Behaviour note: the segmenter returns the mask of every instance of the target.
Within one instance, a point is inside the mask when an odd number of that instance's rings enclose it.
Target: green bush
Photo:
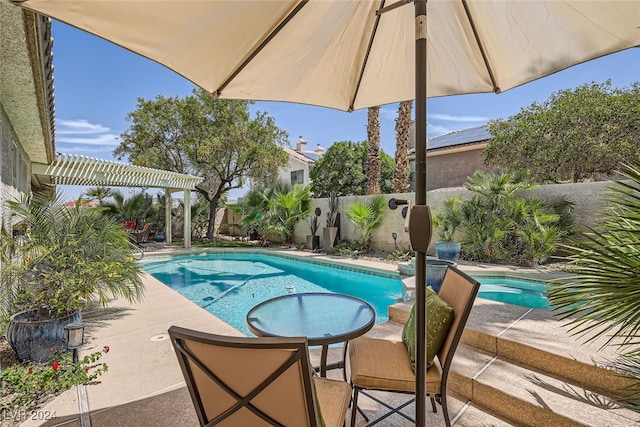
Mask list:
[[[347,240],[343,240],[328,251],[330,255],[343,256],[347,256],[352,255],[355,251],[359,251],[363,249],[362,243],[357,242],[352,242]]]
[[[409,248],[405,248],[407,249],[397,249],[387,255],[387,259],[389,260],[396,261],[408,261],[413,257],[415,253],[416,252]]]
[[[551,202],[546,202],[540,199],[522,196],[520,191],[534,187],[525,182],[523,174],[477,172],[465,183],[465,187],[473,193],[471,199],[447,204],[448,209],[443,212],[453,217],[462,247],[461,258],[474,261],[529,266],[546,262],[556,249],[562,239],[571,234],[573,221],[572,208],[573,204],[565,198],[559,198]],[[440,221],[447,221],[437,214]]]
[[[361,202],[357,202],[351,205],[345,214],[354,225],[361,230],[363,237],[363,245],[365,250],[370,250],[370,244],[373,232],[382,225],[387,208],[387,199],[382,195],[378,195],[369,199],[367,203]]]
[[[639,307],[640,306],[640,163],[624,165],[622,173],[629,181],[615,181],[607,193],[608,208],[601,212],[595,227],[573,239],[572,243],[564,247],[569,252],[567,271],[570,276],[550,281],[548,296],[551,305],[565,319],[569,320],[570,331],[589,342],[601,336],[606,340],[605,345],[615,346],[620,356],[610,364],[614,369],[639,380],[625,391],[630,402],[640,407],[640,348],[638,344],[640,325]]]
[[[16,414],[18,409],[29,409],[37,406],[51,397],[76,385],[92,383],[108,369],[107,363],[98,363],[101,357],[109,351],[109,347],[105,346],[103,350],[86,356],[77,362],[73,362],[71,353],[66,350],[56,350],[52,363],[38,364],[31,363],[15,365],[0,371],[0,389],[3,397],[0,401],[0,418],[9,419],[9,414]]]

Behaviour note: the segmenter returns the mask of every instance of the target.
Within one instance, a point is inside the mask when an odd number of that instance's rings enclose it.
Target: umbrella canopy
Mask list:
[[[309,0],[242,1],[56,0],[26,0],[18,4],[99,36],[168,67],[209,92],[231,99],[286,101],[349,110],[414,99],[414,9],[409,4],[379,15],[375,12],[395,1]],[[635,0],[516,1],[500,0],[428,0],[427,5],[427,92],[429,97],[457,94],[502,91],[591,59],[640,44],[640,3]]]
[[[164,65],[216,96],[232,99],[296,102],[333,108],[345,111],[412,99],[416,100],[416,204],[412,210],[410,224],[411,241],[416,253],[416,283],[425,283],[425,253],[430,234],[428,210],[424,209],[426,202],[426,97],[506,90],[582,62],[628,48],[640,45],[640,2],[636,0],[432,0],[415,0],[415,8],[406,5],[414,1],[356,0],[173,1],[125,0],[13,0],[25,8],[36,11],[99,36]],[[424,287],[417,285],[416,425],[425,424],[425,318]]]

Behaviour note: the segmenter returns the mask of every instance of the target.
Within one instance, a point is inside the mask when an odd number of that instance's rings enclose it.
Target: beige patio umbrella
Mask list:
[[[640,0],[448,0],[410,1],[360,0],[188,1],[152,0],[16,0],[21,7],[39,12],[94,34],[164,65],[217,96],[224,98],[297,102],[328,107],[346,111],[412,99],[416,101],[416,205],[410,216],[423,219],[426,200],[426,98],[456,94],[503,91],[585,61],[640,44]],[[417,300],[417,425],[425,425],[424,346],[424,288],[418,285]],[[411,238],[417,257],[416,283],[424,283],[426,239],[420,239],[414,226]]]

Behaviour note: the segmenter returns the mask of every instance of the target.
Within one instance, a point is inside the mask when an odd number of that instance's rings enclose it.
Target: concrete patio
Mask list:
[[[456,426],[562,425],[625,426],[640,425],[640,414],[618,404],[611,396],[621,383],[616,375],[603,375],[602,360],[616,356],[610,347],[599,352],[599,342],[584,347],[580,341],[570,336],[549,311],[534,310],[477,299],[450,375],[449,411]],[[112,350],[101,359],[109,365],[109,370],[97,384],[74,388],[60,395],[42,408],[42,414],[55,415],[54,420],[23,420],[22,426],[191,426],[199,424],[167,333],[169,326],[175,325],[221,334],[242,336],[241,333],[145,273],[146,295],[143,302],[134,304],[116,300],[108,316],[95,319],[87,318],[89,339],[81,352],[90,353],[108,345]],[[390,308],[390,321],[374,327],[370,334],[392,338],[399,336],[411,303],[400,303]],[[490,266],[461,266],[462,270],[498,273],[509,269]],[[381,409],[372,401],[362,397],[360,407],[373,417]],[[361,265],[396,271],[396,265],[357,260],[346,260]],[[407,426],[412,424],[396,415],[378,424],[384,426]],[[430,426],[444,426],[440,412],[434,414],[428,410],[427,421]],[[341,349],[331,349],[329,358],[334,360],[341,356]],[[312,362],[319,363],[319,349],[311,349]],[[333,370],[328,377],[342,378],[342,371]],[[601,382],[593,387],[587,378],[591,376]],[[545,369],[547,365],[555,366],[552,373]],[[357,426],[365,425],[359,415]]]

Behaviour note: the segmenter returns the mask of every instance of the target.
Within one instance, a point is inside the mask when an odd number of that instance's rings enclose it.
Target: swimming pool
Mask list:
[[[335,292],[354,296],[369,302],[376,310],[376,324],[388,320],[388,306],[404,298],[399,274],[377,270],[353,267],[335,263],[312,263],[278,255],[251,252],[235,253],[214,252],[201,254],[142,261],[141,264],[145,271],[245,334],[250,335],[245,323],[245,317],[250,308],[265,300],[292,292]]]
[[[545,295],[547,287],[543,282],[527,279],[504,277],[492,277],[474,276],[481,284],[478,297],[525,307],[539,309],[550,309],[549,303]]]

